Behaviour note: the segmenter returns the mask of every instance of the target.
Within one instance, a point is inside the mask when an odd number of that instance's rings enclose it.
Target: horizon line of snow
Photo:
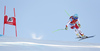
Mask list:
[[[41,45],[39,46],[43,45],[41,46],[46,46],[59,47],[79,47],[84,48],[82,47],[87,48],[100,48],[100,46],[96,46],[92,45],[83,46],[79,45],[81,46],[71,45],[62,45],[50,44],[43,44],[39,43],[27,42],[0,42],[0,46],[4,46],[13,45],[32,45],[30,46],[35,45]]]

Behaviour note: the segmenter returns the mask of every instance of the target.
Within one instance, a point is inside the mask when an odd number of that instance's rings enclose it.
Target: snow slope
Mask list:
[[[52,41],[40,40],[26,39],[21,38],[17,37],[12,37],[4,36],[0,36],[0,51],[100,51],[100,44],[87,43],[79,42],[68,42],[56,41]]]

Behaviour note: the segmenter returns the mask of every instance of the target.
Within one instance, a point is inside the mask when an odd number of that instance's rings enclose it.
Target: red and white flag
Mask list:
[[[4,36],[5,28],[5,24],[14,25],[15,26],[16,38],[17,36],[17,30],[16,24],[16,20],[15,16],[16,18],[15,13],[15,7],[14,10],[14,17],[8,17],[6,14],[6,5],[4,8],[4,23],[3,30],[3,34]]]
[[[4,17],[4,24],[7,24],[16,26],[16,18],[14,17],[8,17],[6,14]]]

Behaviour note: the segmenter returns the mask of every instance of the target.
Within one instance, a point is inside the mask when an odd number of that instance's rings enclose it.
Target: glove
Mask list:
[[[66,24],[65,30],[68,30],[68,26]]]
[[[79,24],[78,25],[81,29],[81,25]]]

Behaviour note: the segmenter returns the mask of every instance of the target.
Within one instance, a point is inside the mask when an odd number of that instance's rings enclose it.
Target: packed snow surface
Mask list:
[[[93,43],[79,42],[71,42],[65,41],[67,42],[63,41],[55,41],[45,40],[41,40],[27,39],[16,37],[1,36],[0,37],[0,51],[100,51],[100,44]]]

